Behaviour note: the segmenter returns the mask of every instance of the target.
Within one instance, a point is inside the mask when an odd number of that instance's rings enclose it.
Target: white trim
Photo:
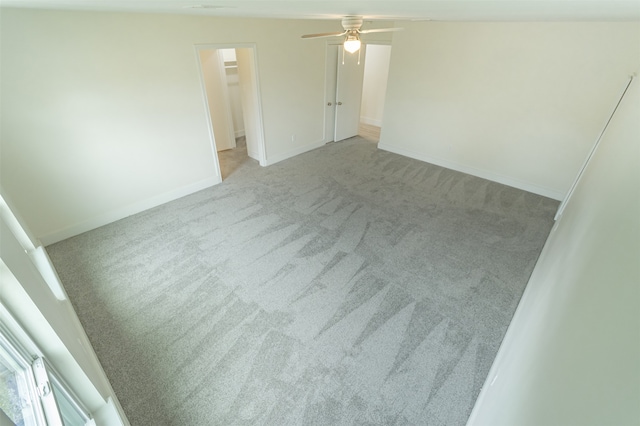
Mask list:
[[[40,237],[44,246],[49,245],[80,234],[144,211],[183,197],[215,185],[221,182],[220,175],[205,179],[159,195],[119,208],[62,229],[54,231]]]
[[[45,367],[50,383],[56,385],[58,389],[73,407],[77,413],[81,415],[86,423],[91,419],[92,415],[90,411],[61,375],[47,358],[40,357]]]
[[[387,151],[426,162],[443,167],[496,182],[536,194],[557,200],[562,200],[565,194],[563,192],[529,183],[520,181],[516,179],[493,172],[446,160],[436,158],[402,148],[382,143],[378,143],[378,148]]]
[[[601,140],[607,128],[618,108],[634,79],[635,74],[629,75],[629,80],[625,85],[619,98],[608,119],[604,125],[602,130],[598,136],[591,150],[587,156],[575,179],[566,195],[557,210],[554,220],[558,220],[561,216],[573,193],[580,181],[585,170],[589,164],[590,161],[599,146]]]
[[[195,53],[198,73],[201,85],[201,92],[206,115],[207,128],[209,136],[214,165],[215,174],[221,179],[221,171],[218,157],[217,150],[211,117],[211,113],[209,107],[206,87],[202,64],[200,56],[200,50],[205,50],[204,48],[200,49],[195,45]]]
[[[360,122],[364,124],[371,125],[378,127],[382,127],[382,121],[377,119],[368,117],[360,116]]]
[[[108,397],[105,405],[97,411],[92,413],[93,419],[97,425],[122,426],[130,426],[128,419],[124,416],[124,412],[118,400],[114,400],[112,397]]]
[[[369,41],[363,42],[364,45],[383,45],[392,46],[392,41],[378,40],[373,40]]]
[[[239,129],[241,130],[235,130],[234,134],[236,138],[240,137],[245,136],[245,130],[243,129]]]
[[[255,159],[259,157],[259,153],[255,151],[251,150],[247,148],[247,156],[250,158],[255,160]],[[262,166],[265,166],[269,164],[265,162],[264,164],[260,163],[258,163]]]
[[[325,145],[324,139],[316,142],[309,144],[304,145],[280,154],[278,154],[268,158],[265,165],[268,166],[296,156],[309,151],[316,149]]]
[[[27,424],[46,425],[45,417],[42,407],[39,403],[39,397],[32,364],[34,355],[41,357],[41,353],[18,322],[14,318],[4,305],[0,304],[0,318],[2,318],[2,322],[0,322],[0,346],[13,360],[24,373],[23,379],[27,389],[23,388],[23,392],[27,393],[29,402],[21,407],[24,420],[27,420]],[[4,419],[0,418],[0,424],[4,425]],[[10,420],[6,425],[14,425]],[[22,400],[25,395],[20,395]],[[0,410],[4,416],[4,411]]]
[[[67,299],[68,297],[66,293],[55,268],[44,247],[41,245],[33,250],[26,250],[27,253],[47,284],[57,300],[62,301]]]
[[[12,314],[3,303],[0,303],[0,340],[4,339],[2,336],[4,332],[4,338],[8,340],[13,347],[13,350],[17,351],[25,360],[32,362],[34,356],[40,357],[44,356],[42,352],[25,330],[21,324],[16,320]],[[28,362],[27,365],[31,366]]]

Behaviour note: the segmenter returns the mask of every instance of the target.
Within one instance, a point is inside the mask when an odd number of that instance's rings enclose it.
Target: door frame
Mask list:
[[[205,82],[200,59],[200,51],[205,50],[238,49],[247,48],[252,50],[254,67],[250,70],[254,81],[256,106],[256,126],[258,153],[258,161],[261,166],[267,166],[266,155],[266,150],[264,134],[261,92],[260,85],[257,47],[256,43],[208,43],[194,45],[194,49],[201,86],[201,90],[206,114],[206,119],[214,163],[216,173],[220,183],[222,179],[217,151],[209,107],[207,99]]]

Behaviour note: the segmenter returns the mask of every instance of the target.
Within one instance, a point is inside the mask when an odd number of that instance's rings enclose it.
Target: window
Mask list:
[[[18,342],[4,325],[0,323],[0,411],[0,424],[20,426],[88,426],[94,424],[87,411],[60,377],[44,358],[31,354]]]
[[[44,420],[41,413],[37,408],[34,403],[38,401],[33,373],[30,365],[24,357],[8,339],[3,329],[0,335],[0,408],[6,417],[17,426],[26,426],[43,424]]]
[[[53,393],[58,406],[59,412],[64,426],[79,426],[92,425],[93,421],[88,417],[86,409],[82,408],[78,403],[76,398],[70,393],[67,386],[63,384],[61,380],[56,375],[51,373],[52,369],[49,375],[51,382]]]

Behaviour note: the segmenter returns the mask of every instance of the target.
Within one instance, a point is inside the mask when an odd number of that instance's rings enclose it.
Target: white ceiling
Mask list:
[[[640,0],[409,0],[392,1],[365,0],[322,1],[316,0],[243,0],[220,1],[210,0],[0,0],[1,7],[107,11],[147,12],[218,16],[312,19],[334,19],[346,15],[362,15],[367,19],[458,21],[523,21],[640,20]]]

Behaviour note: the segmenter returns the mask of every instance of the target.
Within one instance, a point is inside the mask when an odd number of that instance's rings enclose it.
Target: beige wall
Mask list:
[[[1,184],[33,232],[48,244],[220,182],[214,163],[194,44],[256,43],[267,165],[323,144],[325,40],[301,40],[301,34],[336,30],[336,22],[213,18],[169,15],[129,14],[3,9],[1,16]],[[562,198],[612,109],[629,72],[640,69],[638,53],[639,23],[458,23],[402,22],[405,31],[395,33],[380,147],[557,198]],[[372,35],[388,41],[390,32]]]
[[[564,196],[612,110],[630,73],[640,70],[640,22],[602,23],[526,23],[472,23],[402,22],[405,30],[394,34],[391,64],[380,147],[487,178],[558,199]]]
[[[107,223],[217,182],[196,55],[194,45],[214,43],[256,43],[267,157],[281,158],[315,144],[323,139],[324,40],[301,40],[301,33],[335,31],[337,23],[328,21],[287,21],[263,19],[221,19],[170,15],[130,14],[3,9],[1,16],[1,176],[2,186],[36,236],[49,243]]]
[[[561,217],[552,231],[534,271],[473,412],[469,425],[636,425],[640,417],[640,190],[640,82],[636,79],[608,129]]]

